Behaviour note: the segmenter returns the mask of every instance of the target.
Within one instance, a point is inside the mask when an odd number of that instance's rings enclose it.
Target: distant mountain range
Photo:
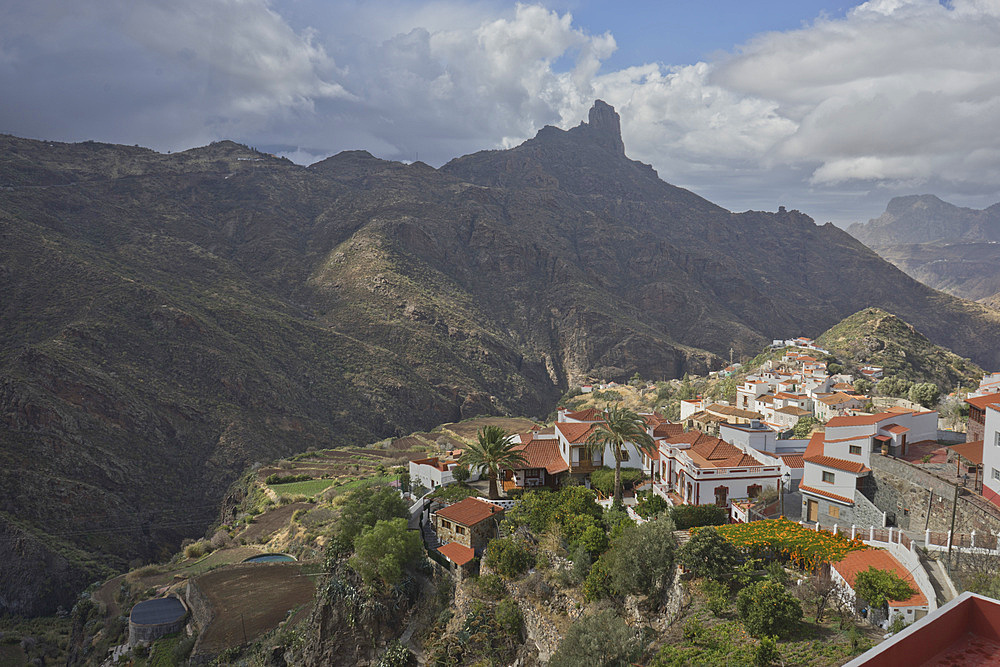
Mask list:
[[[440,168],[380,160],[362,151],[343,153],[306,168],[227,141],[167,156],[142,148],[90,143],[64,144],[0,136],[0,515],[0,612],[40,613],[71,604],[75,592],[110,569],[173,550],[179,538],[205,530],[227,486],[247,466],[311,448],[364,443],[479,414],[546,415],[567,388],[586,379],[670,378],[720,367],[731,351],[753,355],[774,338],[818,334],[863,307],[879,306],[909,322],[933,341],[990,368],[1000,367],[1000,313],[933,290],[913,280],[833,224],[818,226],[800,211],[733,213],[660,179],[651,167],[626,158],[615,110],[597,101],[587,122],[567,131],[548,126],[518,148],[463,156]]]
[[[993,304],[998,303],[1000,288],[1000,203],[981,210],[955,206],[932,195],[920,195],[895,198],[890,201],[883,215],[864,224],[856,223],[848,228],[849,232],[912,277],[932,287],[961,297]]]

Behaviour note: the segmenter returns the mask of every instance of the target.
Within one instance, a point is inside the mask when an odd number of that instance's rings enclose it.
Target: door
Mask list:
[[[818,502],[810,499],[807,506],[807,521],[814,522],[818,522]]]

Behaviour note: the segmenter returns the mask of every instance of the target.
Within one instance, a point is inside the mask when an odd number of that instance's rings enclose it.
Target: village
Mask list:
[[[639,444],[625,440],[618,456],[597,434],[608,429],[605,420],[612,405],[575,410],[559,407],[553,425],[506,436],[508,449],[521,455],[517,464],[499,468],[498,497],[469,497],[453,504],[425,503],[420,510],[433,545],[456,574],[472,572],[498,533],[499,520],[526,491],[581,485],[596,490],[601,505],[611,507],[612,498],[592,484],[591,475],[609,466],[632,472],[623,502],[630,517],[640,523],[648,520],[634,510],[656,496],[667,507],[712,505],[724,510],[729,524],[793,520],[802,527],[863,543],[863,548],[825,564],[843,599],[854,601],[857,574],[870,568],[891,573],[910,585],[904,599],[888,600],[886,615],[871,614],[869,621],[894,633],[945,606],[949,609],[971,596],[951,579],[952,558],[968,553],[1000,558],[1000,373],[988,374],[964,399],[970,413],[966,433],[939,430],[939,412],[901,399],[893,401],[872,397],[883,373],[880,367],[863,366],[857,376],[827,372],[826,353],[806,337],[773,342],[780,355],[745,375],[736,389],[736,403],[697,397],[680,400],[679,420],[671,421],[655,411],[636,412],[647,437]],[[413,460],[408,466],[411,483],[432,497],[435,490],[456,481],[477,480],[477,471],[464,471],[463,451],[453,451],[442,457]],[[581,395],[617,390],[617,382],[581,386]],[[983,608],[990,618],[1000,618],[1000,602]],[[741,371],[737,363],[717,373],[725,378]],[[927,555],[931,553],[946,555],[947,563]],[[889,652],[891,641],[879,646]],[[812,428],[805,438],[802,425]]]

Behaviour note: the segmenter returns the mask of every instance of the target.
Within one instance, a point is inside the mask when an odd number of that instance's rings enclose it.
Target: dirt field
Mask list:
[[[483,417],[456,423],[444,424],[442,428],[452,432],[459,437],[470,440],[474,440],[478,431],[485,425],[496,425],[512,433],[525,432],[536,424],[530,420],[523,418],[491,417]]]
[[[283,528],[290,522],[294,512],[300,509],[311,509],[316,505],[308,503],[294,503],[282,506],[259,515],[254,518],[254,523],[250,524],[244,531],[237,536],[237,540],[245,539],[248,544],[259,541],[261,537],[266,537]]]
[[[202,634],[198,647],[200,653],[214,654],[230,647],[254,640],[278,626],[286,617],[288,611],[298,606],[311,604],[315,590],[315,577],[302,574],[300,563],[272,563],[274,564],[239,565],[207,573],[194,580],[207,599],[216,615]]]
[[[405,464],[408,460],[425,456],[423,452],[404,452],[393,449],[388,450],[366,449],[343,449],[318,452],[317,455],[293,461],[286,461],[262,467],[257,471],[257,479],[262,482],[271,474],[277,474],[282,476],[295,475],[308,475],[316,479],[323,478],[333,478],[356,475],[375,471],[380,464],[388,468]]]

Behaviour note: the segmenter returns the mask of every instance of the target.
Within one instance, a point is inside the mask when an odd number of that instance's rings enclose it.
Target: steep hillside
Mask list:
[[[930,195],[894,198],[883,215],[864,224],[853,224],[848,231],[912,277],[929,286],[966,299],[978,300],[1000,291],[1000,204],[981,210],[957,207]]]
[[[883,367],[886,376],[894,376],[917,382],[932,382],[947,390],[962,385],[967,386],[978,383],[984,371],[974,363],[932,342],[912,326],[892,314],[877,308],[867,308],[846,318],[819,336],[815,342],[851,366],[859,367],[868,364]]]
[[[989,366],[1000,366],[1000,312],[942,294],[914,282],[834,225],[819,226],[799,211],[733,213],[659,179],[652,168],[626,158],[615,111],[598,101],[588,122],[568,131],[548,127],[520,147],[458,158],[441,169],[382,161],[360,150],[341,154],[307,168],[226,141],[168,156],[139,148],[87,143],[73,145],[0,137],[0,436],[0,531],[17,536],[0,544],[0,612],[37,613],[72,601],[73,592],[102,568],[150,558],[205,528],[227,485],[247,465],[315,447],[359,444],[478,414],[546,415],[568,386],[590,376],[623,380],[637,371],[654,380],[704,373],[730,354],[753,354],[774,337],[814,335],[869,304],[888,308],[940,343]],[[46,562],[47,581],[23,575]]]

